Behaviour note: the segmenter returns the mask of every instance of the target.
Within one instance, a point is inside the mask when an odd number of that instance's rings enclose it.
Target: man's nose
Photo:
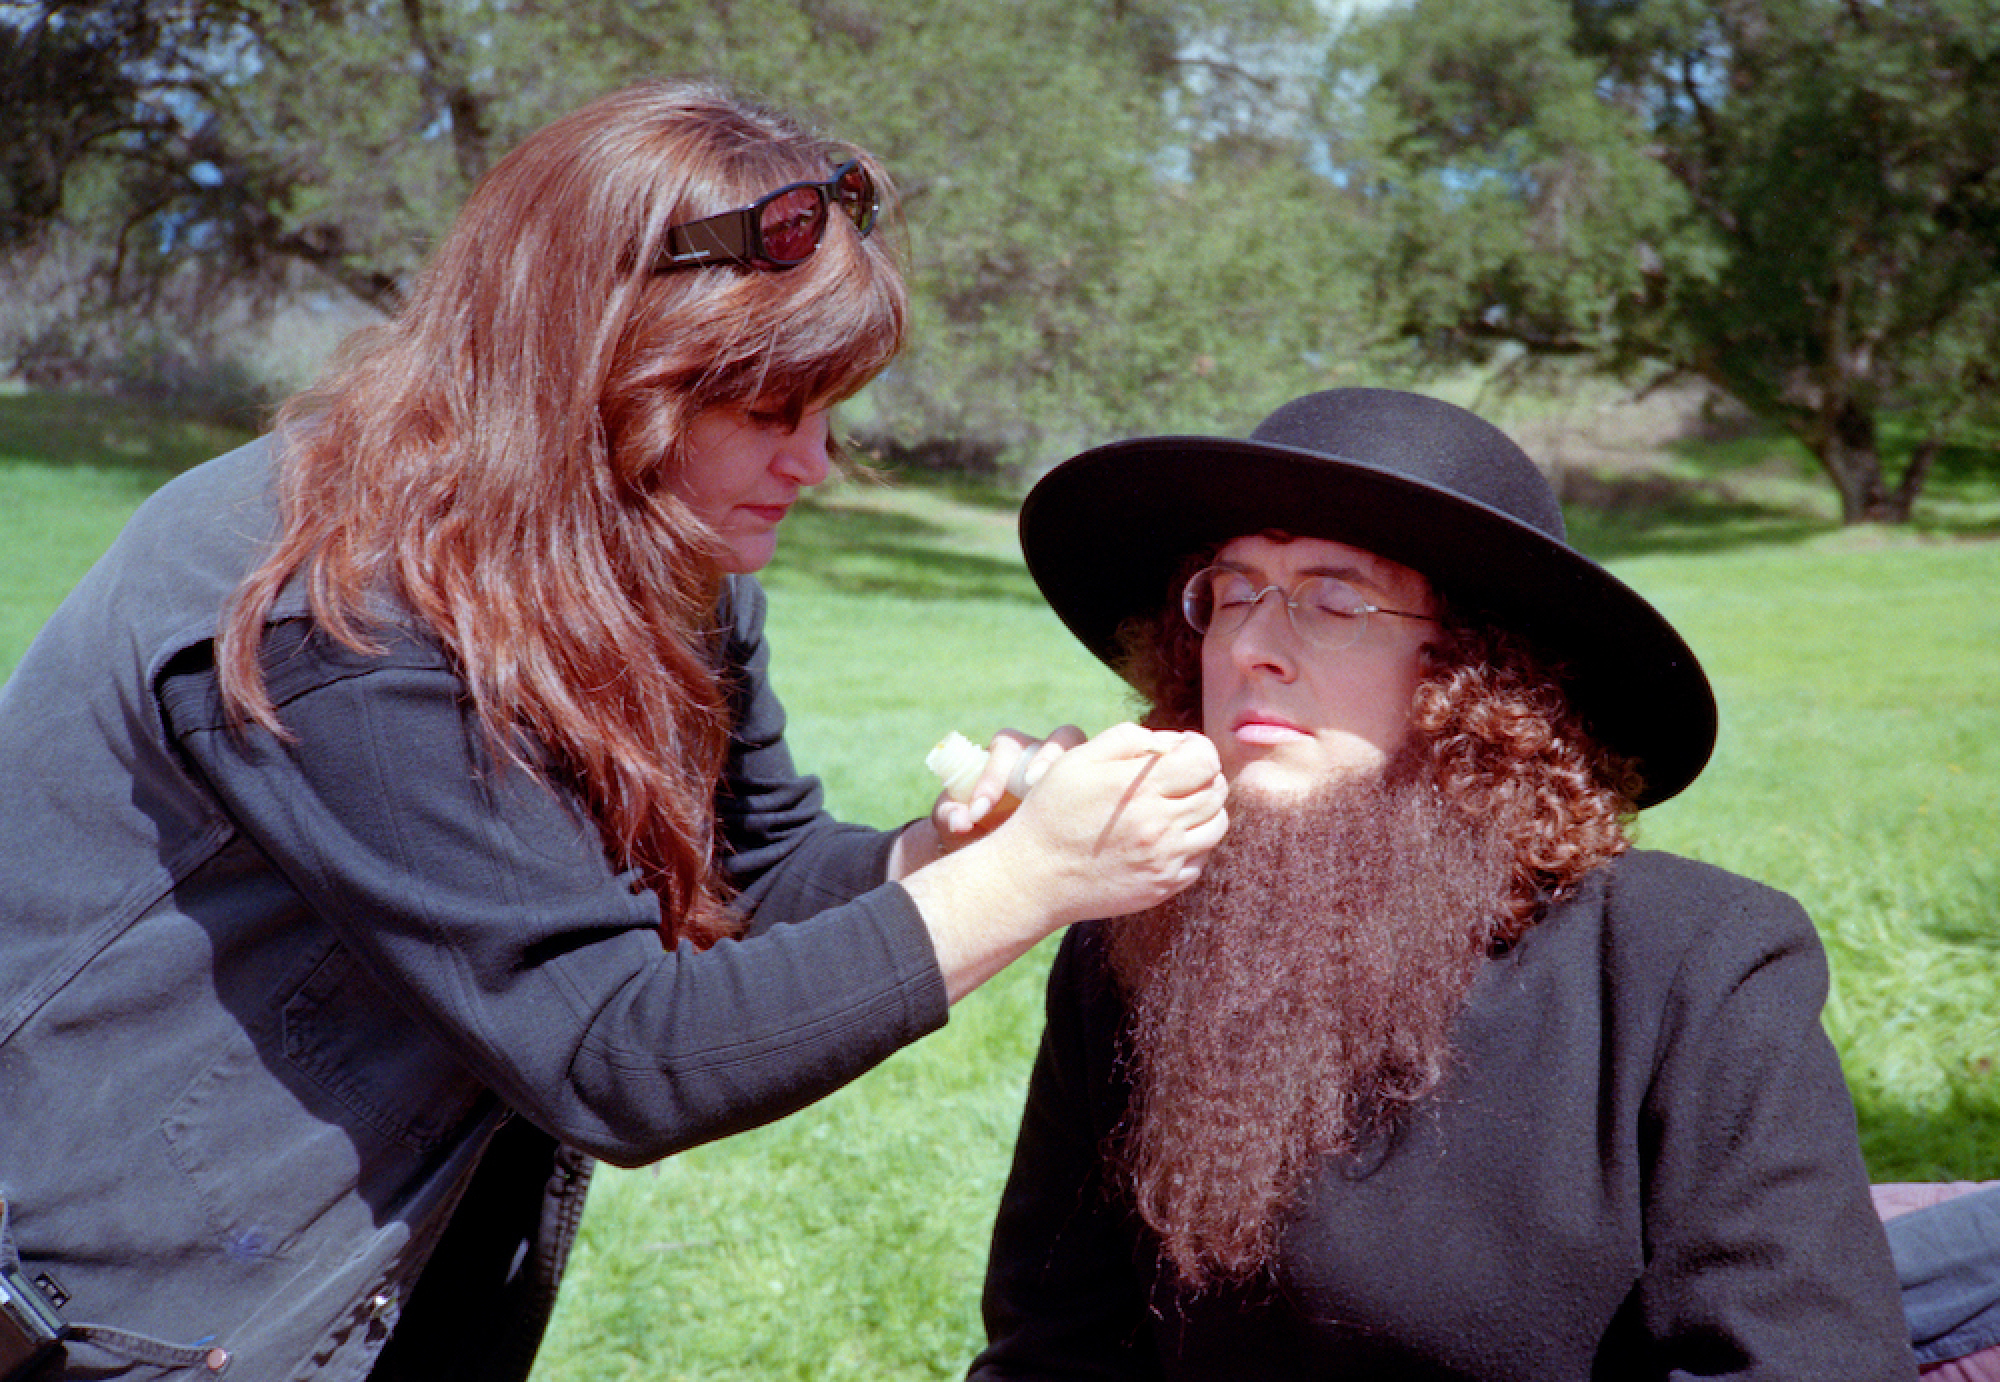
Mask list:
[[[1297,635],[1291,620],[1289,607],[1282,592],[1273,587],[1260,595],[1233,637],[1230,653],[1242,668],[1265,667],[1287,678],[1296,671]]]

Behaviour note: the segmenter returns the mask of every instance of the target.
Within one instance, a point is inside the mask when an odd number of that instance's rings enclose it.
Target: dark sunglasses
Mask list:
[[[669,228],[665,252],[654,268],[660,272],[724,262],[742,263],[762,268],[784,269],[802,263],[816,251],[824,234],[830,205],[837,205],[863,237],[872,232],[880,207],[878,192],[870,173],[857,159],[839,165],[827,181],[792,183],[769,193],[745,207]]]

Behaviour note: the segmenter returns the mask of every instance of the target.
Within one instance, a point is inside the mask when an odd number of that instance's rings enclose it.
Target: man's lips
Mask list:
[[[1307,737],[1306,731],[1284,719],[1259,713],[1252,713],[1238,717],[1231,732],[1239,742],[1256,745],[1274,745]]]

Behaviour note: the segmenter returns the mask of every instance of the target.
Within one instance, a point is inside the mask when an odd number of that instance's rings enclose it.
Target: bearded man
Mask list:
[[[1470,412],[1410,393],[1341,389],[1286,404],[1248,439],[1154,438],[1097,448],[1054,469],[1030,493],[1020,520],[1030,571],[1067,626],[1142,692],[1154,726],[1204,730],[1230,779],[1230,831],[1194,887],[1152,913],[1074,928],[1052,968],[1045,1033],[993,1242],[984,1305],[990,1340],[973,1378],[1474,1379],[1544,1382],[1699,1377],[1867,1380],[1914,1377],[1888,1251],[1872,1208],[1844,1079],[1819,1022],[1826,968],[1811,922],[1792,900],[1746,880],[1629,844],[1632,815],[1688,786],[1710,757],[1717,723],[1709,685],[1687,644],[1644,599],[1568,546],[1553,492],[1520,448]]]

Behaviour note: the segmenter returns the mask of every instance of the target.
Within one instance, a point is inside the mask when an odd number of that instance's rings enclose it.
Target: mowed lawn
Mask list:
[[[2000,1178],[2000,627],[2000,554],[1989,458],[1940,477],[1942,497],[1974,517],[1918,533],[1836,530],[1809,500],[1573,516],[1579,539],[1679,624],[1711,672],[1722,708],[1722,736],[1712,767],[1688,793],[1643,818],[1642,841],[1753,875],[1799,896],[1823,931],[1835,974],[1827,1021],[1854,1085],[1865,1151],[1877,1178]],[[958,1375],[978,1341],[977,1294],[985,1240],[1036,1035],[1046,947],[959,1006],[949,1026],[828,1100],[783,1123],[637,1171],[601,1173],[570,1281],[537,1376],[540,1382],[690,1379],[931,1379]],[[1032,591],[1013,544],[1013,495],[915,484],[885,488],[836,485],[793,516],[770,578],[776,683],[791,712],[793,749],[843,815],[887,827],[928,806],[924,751],[949,728],[980,738],[1001,726],[1099,728],[1131,713],[1120,686],[1072,643]],[[0,396],[0,671],[12,666],[40,621],[161,478],[232,441],[230,433],[87,400]]]

